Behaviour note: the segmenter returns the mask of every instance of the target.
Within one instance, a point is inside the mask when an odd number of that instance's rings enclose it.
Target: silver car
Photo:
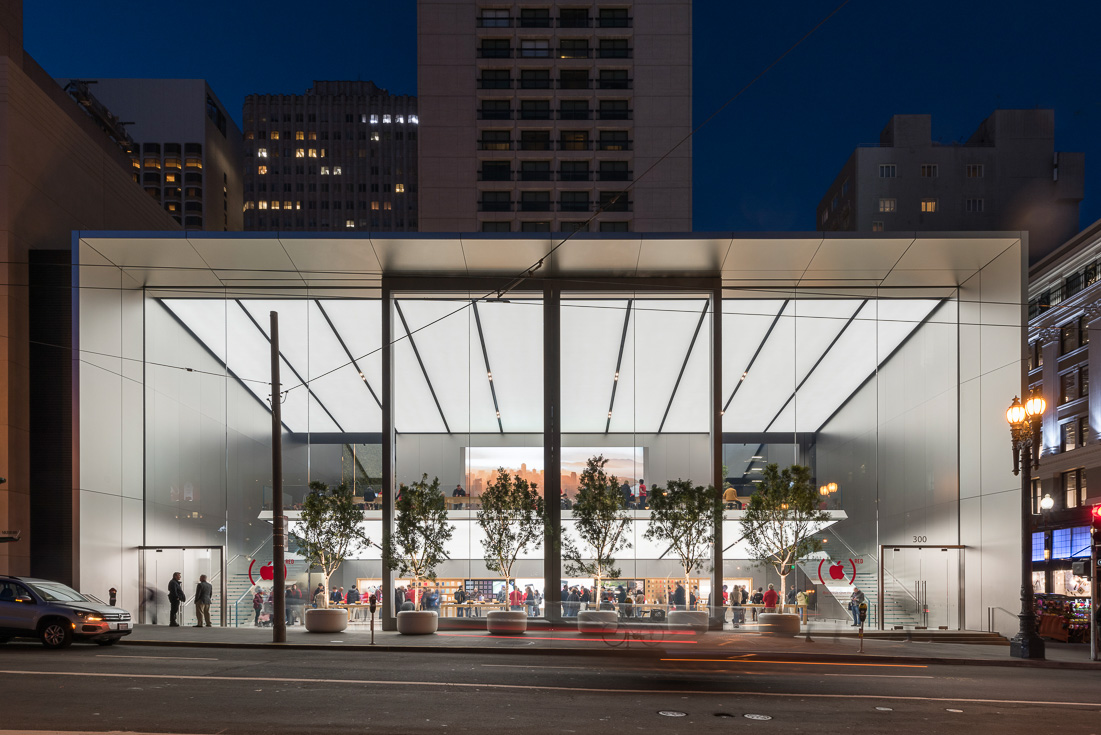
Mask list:
[[[65,648],[75,640],[86,640],[102,645],[110,645],[132,632],[131,614],[123,609],[103,604],[84,595],[61,583],[40,579],[6,576],[0,576],[0,643],[5,643],[13,637],[37,638],[48,648]]]

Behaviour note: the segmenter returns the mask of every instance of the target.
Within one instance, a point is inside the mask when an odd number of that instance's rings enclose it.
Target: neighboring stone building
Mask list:
[[[126,131],[137,145],[128,168],[133,178],[180,223],[188,229],[217,230],[241,230],[243,226],[242,172],[243,156],[241,133],[207,83],[201,79],[82,79],[58,81],[78,100],[86,89],[126,124]]]
[[[1034,472],[1032,499],[1034,583],[1038,592],[1073,594],[1076,581],[1071,571],[1073,559],[1089,558],[1090,506],[1101,502],[1101,442],[1097,441],[1101,423],[1101,381],[1089,382],[1090,364],[1101,365],[1101,219],[1031,267],[1029,295],[1029,349],[1026,355],[1030,390],[1043,396],[1048,406],[1043,418],[1043,447],[1039,470]],[[1051,509],[1043,510],[1040,504],[1046,494],[1054,501]]]
[[[692,230],[692,145],[687,139],[692,125],[692,0],[635,0],[610,3],[539,0],[488,4],[475,0],[418,0],[418,95],[422,109],[421,154],[421,230],[431,232],[480,231],[571,231],[586,228],[596,231],[687,232]],[[590,217],[601,207],[604,211],[589,225]]]
[[[93,426],[104,417],[81,416],[72,392],[95,393],[107,384],[126,390],[127,401],[143,402],[141,388],[132,389],[133,357],[142,355],[141,345],[109,338],[113,351],[108,355],[73,352],[74,279],[70,266],[74,250],[74,230],[178,230],[178,224],[130,180],[130,159],[22,48],[22,3],[6,2],[0,15],[0,196],[0,251],[4,284],[0,294],[0,471],[7,481],[0,486],[0,531],[20,532],[21,541],[0,544],[0,573],[35,575],[74,583],[80,578],[78,545],[82,513],[74,455],[79,452],[80,425]],[[85,532],[111,537],[122,523],[141,522],[140,492],[137,498],[103,498],[96,517],[112,519]],[[85,360],[103,367],[100,377],[74,383],[75,366]],[[88,302],[119,302],[120,292],[97,288]],[[118,564],[111,571],[120,581],[137,575],[137,569]]]
[[[315,81],[313,86],[301,95],[249,95],[245,100],[243,118],[245,145],[245,230],[415,232],[418,227],[417,192],[417,97],[392,94],[370,82],[348,81]]]
[[[1075,234],[1079,228],[1079,207],[1084,191],[1084,154],[1055,152],[1053,110],[995,110],[963,144],[943,144],[933,141],[931,115],[894,115],[880,134],[879,146],[857,147],[818,205],[816,222],[819,230],[869,232],[888,231],[1029,231],[1030,262],[1034,263]]]

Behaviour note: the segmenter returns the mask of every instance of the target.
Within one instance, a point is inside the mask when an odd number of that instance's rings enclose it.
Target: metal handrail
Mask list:
[[[988,606],[987,623],[987,628],[988,632],[994,632],[994,620],[995,616],[994,613],[999,610],[1016,619],[1018,618],[1018,613],[1014,613],[1000,606]]]

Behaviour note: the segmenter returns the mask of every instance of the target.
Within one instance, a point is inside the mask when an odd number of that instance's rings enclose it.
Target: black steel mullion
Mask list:
[[[492,378],[492,370],[490,365],[482,327],[476,301],[472,301],[472,305],[485,366],[490,389],[500,433],[503,434],[503,425],[500,416],[500,411],[494,385]]]
[[[443,411],[416,344],[405,317],[399,301],[395,299],[394,302],[395,309],[401,321],[404,330],[420,367],[428,388],[437,408],[447,433],[451,433],[449,426]]]
[[[743,375],[747,375],[766,343],[768,339],[784,312],[790,300],[785,300],[781,307],[743,372]],[[730,396],[723,407],[723,414],[728,409],[736,394],[744,380],[739,378],[734,387]]]
[[[764,429],[767,432],[795,397],[798,392],[842,336],[868,302],[868,299],[864,299],[860,304],[852,315],[815,362],[787,399],[773,418]]]
[[[689,346],[676,381],[673,388],[662,420],[657,433],[661,433],[682,379],[702,325],[706,316],[709,304],[706,300]]]
[[[614,406],[614,402],[618,385],[618,378],[621,367],[630,318],[633,299],[628,299],[617,361],[611,396],[610,400],[606,425],[605,434],[608,434],[610,430],[610,422]]]
[[[358,365],[358,361],[352,354],[318,299],[314,299],[314,301],[353,366],[361,376],[363,384],[365,385],[380,408],[382,407],[382,402],[370,384],[363,369]]]
[[[279,356],[295,376],[298,381],[305,387],[310,396],[312,396],[333,422],[338,430],[343,431],[342,427],[336,419],[313,391],[309,384],[280,350]],[[234,301],[267,341],[271,344],[271,339],[261,326],[244,306],[239,299],[234,299]]]

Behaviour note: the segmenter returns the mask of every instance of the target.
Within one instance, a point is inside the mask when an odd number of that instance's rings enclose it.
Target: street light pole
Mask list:
[[[1031,554],[1031,502],[1032,468],[1037,468],[1040,442],[1040,419],[1046,406],[1044,399],[1035,395],[1029,398],[1023,406],[1016,396],[1005,415],[1010,426],[1014,463],[1014,474],[1021,476],[1021,537],[1022,543],[1021,566],[1021,609],[1019,615],[1019,632],[1011,639],[1010,653],[1014,658],[1045,659],[1045,643],[1036,633],[1036,623],[1034,611]]]

